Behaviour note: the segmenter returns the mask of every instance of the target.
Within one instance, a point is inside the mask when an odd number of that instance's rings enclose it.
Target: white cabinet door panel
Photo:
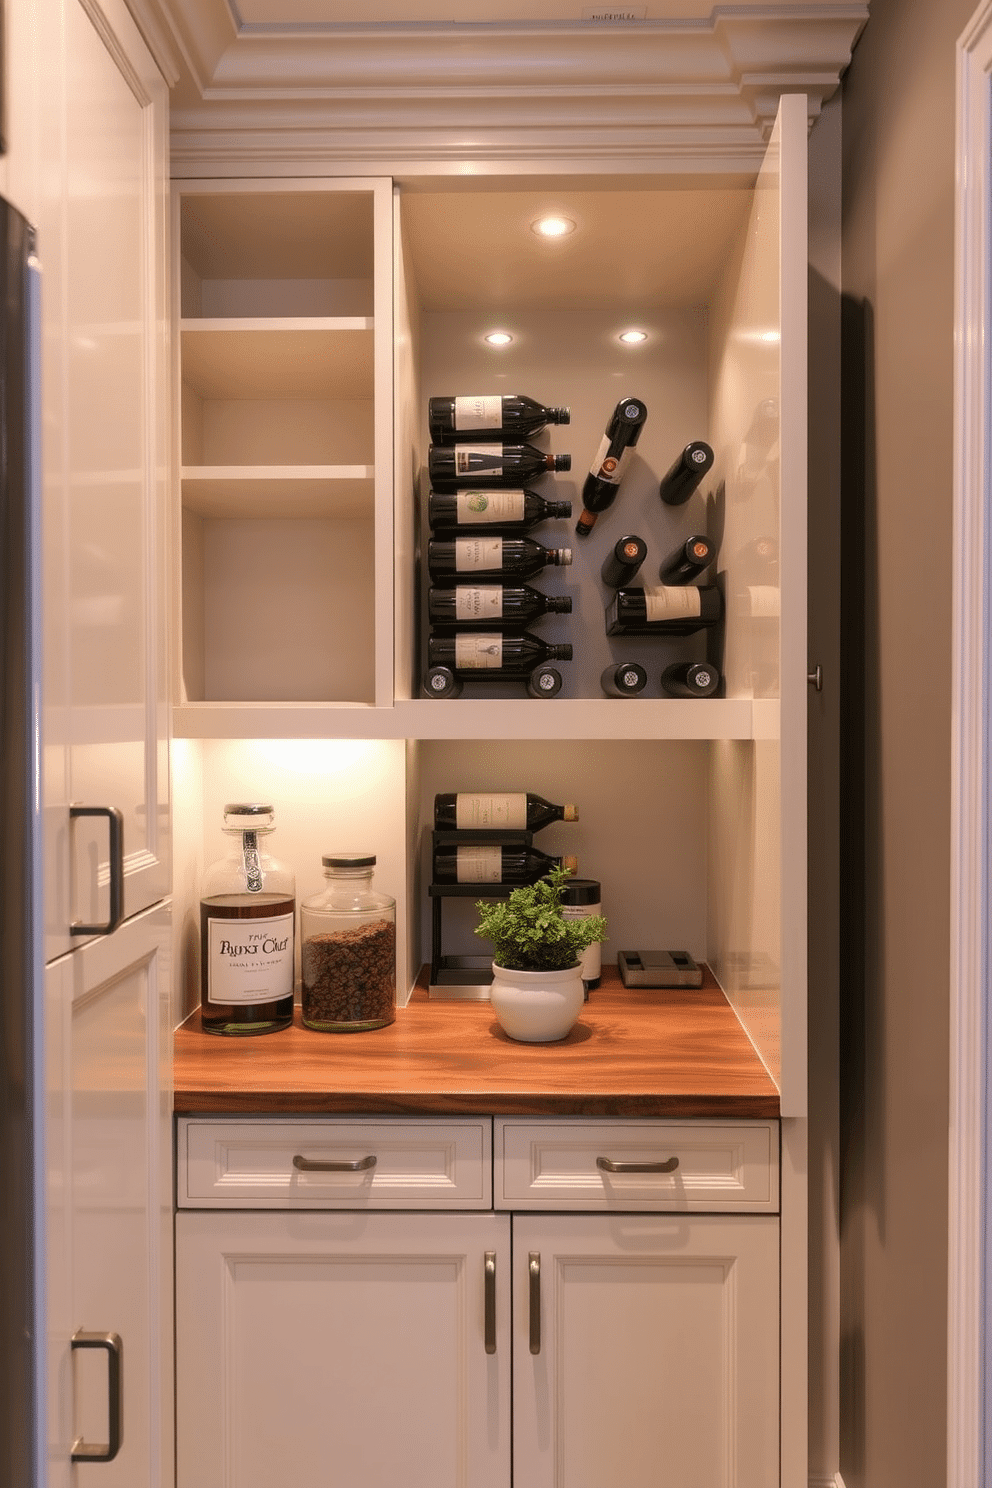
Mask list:
[[[551,1215],[514,1217],[514,1488],[657,1488],[668,1482],[681,1488],[771,1488],[778,1483],[778,1221],[761,1215],[743,1218]]]
[[[261,1213],[181,1212],[176,1221],[177,1287],[178,1488],[345,1488],[508,1488],[510,1480],[509,1216],[457,1214]],[[486,1252],[493,1252],[496,1273],[495,1352],[486,1352]]]

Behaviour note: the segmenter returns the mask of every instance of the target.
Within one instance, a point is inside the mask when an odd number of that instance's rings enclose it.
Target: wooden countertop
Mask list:
[[[423,976],[410,1001],[388,1028],[357,1034],[321,1034],[302,1028],[298,1006],[293,1027],[274,1034],[240,1039],[203,1034],[198,1009],[177,1031],[175,1041],[175,1109],[177,1113],[288,1114],[347,1113],[545,1115],[778,1118],[779,1094],[714,979],[708,972],[700,989],[635,991],[624,988],[614,967],[604,967],[602,985],[591,993],[576,1026],[564,1041],[532,1045],[512,1041],[502,1032],[488,1002],[428,1000]]]

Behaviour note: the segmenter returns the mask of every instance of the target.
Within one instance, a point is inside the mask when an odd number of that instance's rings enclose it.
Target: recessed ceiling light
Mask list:
[[[618,340],[626,344],[637,344],[641,343],[647,339],[647,334],[644,330],[630,329],[619,334]]]
[[[511,343],[513,339],[512,335],[503,331],[494,331],[487,334],[484,338],[487,343],[493,346],[500,347],[505,346]]]
[[[531,223],[531,229],[539,235],[550,238],[557,238],[565,236],[575,231],[576,223],[572,220],[562,216],[550,215],[546,217],[537,219]]]

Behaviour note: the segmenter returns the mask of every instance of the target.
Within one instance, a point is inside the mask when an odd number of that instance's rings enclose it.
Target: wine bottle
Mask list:
[[[431,484],[436,490],[449,491],[462,487],[518,487],[547,471],[569,471],[572,458],[567,454],[546,454],[527,444],[481,444],[430,445],[428,453],[428,468]]]
[[[549,549],[529,538],[487,537],[466,537],[449,540],[431,540],[428,544],[428,570],[432,580],[452,579],[468,574],[477,578],[510,576],[523,580],[537,574],[546,566],[568,566],[572,560],[571,549]]]
[[[433,625],[468,625],[525,626],[545,613],[572,613],[572,600],[570,596],[552,596],[542,593],[528,585],[511,586],[459,584],[449,588],[432,586],[428,592],[428,616]]]
[[[485,490],[466,489],[451,493],[431,491],[428,497],[428,521],[432,531],[483,526],[491,530],[508,529],[512,532],[528,530],[544,520],[570,517],[572,510],[572,502],[547,500],[537,493],[523,489],[507,489]]]
[[[463,689],[463,685],[451,668],[444,666],[433,666],[427,672],[423,681],[423,690],[426,695],[433,698],[447,698],[451,699],[459,697]]]
[[[628,662],[612,663],[602,672],[601,685],[605,695],[617,697],[635,697],[644,690],[647,682],[647,671],[640,663]]]
[[[493,631],[479,632],[460,632],[450,635],[431,635],[428,640],[428,658],[430,667],[449,667],[457,676],[485,671],[495,677],[510,677],[523,676],[544,661],[572,660],[572,646],[568,644],[550,644],[529,632],[511,635]]]
[[[531,884],[545,876],[552,867],[561,866],[575,874],[578,862],[574,856],[552,856],[532,847],[480,844],[437,848],[433,855],[433,880],[438,883],[492,883]]]
[[[690,583],[709,566],[714,556],[714,547],[704,535],[694,535],[667,556],[660,568],[660,580],[663,585],[676,586]]]
[[[687,698],[709,697],[715,694],[721,682],[721,677],[718,670],[706,663],[680,662],[667,666],[661,676],[661,688],[671,696]]]
[[[631,451],[636,444],[647,416],[646,406],[641,400],[631,397],[620,400],[609,420],[602,440],[584,483],[582,492],[583,510],[576,525],[576,533],[584,536],[591,532],[599,514],[613,504]]]
[[[566,407],[547,407],[525,395],[467,396],[441,396],[429,398],[429,428],[431,440],[443,444],[480,439],[516,441],[528,439],[550,424],[569,424],[571,411]]]
[[[503,829],[537,831],[557,821],[572,822],[578,820],[578,808],[573,804],[558,805],[536,794],[521,792],[436,793],[434,801],[434,827],[439,830],[490,830]]]
[[[722,617],[722,601],[720,591],[716,586],[656,586],[649,588],[620,588],[606,612],[607,634],[650,634],[687,635],[713,625]]]
[[[662,499],[668,505],[682,505],[689,499],[713,464],[714,456],[712,448],[704,442],[696,441],[688,444],[660,481],[659,492]]]
[[[637,535],[626,535],[619,540],[604,561],[601,572],[601,577],[604,584],[615,589],[628,585],[636,575],[647,555],[647,543]]]

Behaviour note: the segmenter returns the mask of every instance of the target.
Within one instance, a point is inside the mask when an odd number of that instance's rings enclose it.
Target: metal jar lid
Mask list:
[[[350,869],[376,866],[376,855],[364,853],[335,853],[322,856],[322,865],[326,867]]]
[[[563,885],[562,894],[562,902],[571,906],[591,904],[597,904],[601,902],[601,882],[592,879],[578,878],[571,878]]]

